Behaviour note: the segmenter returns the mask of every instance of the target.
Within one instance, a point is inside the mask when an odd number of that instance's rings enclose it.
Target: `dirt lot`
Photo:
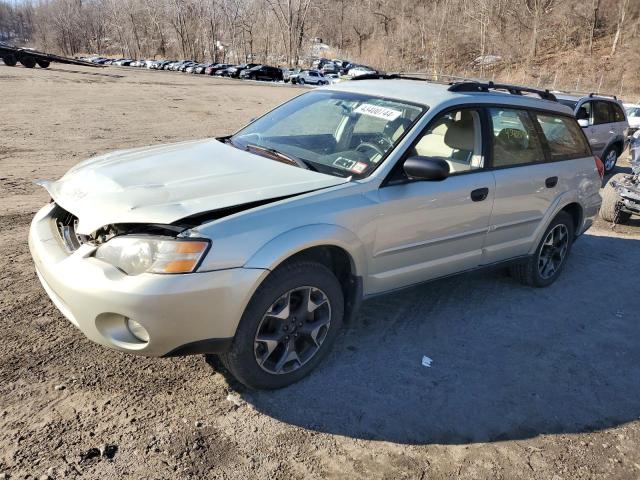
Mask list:
[[[246,392],[201,358],[148,359],[125,355],[90,343],[57,312],[38,283],[27,248],[27,227],[34,212],[49,199],[44,191],[30,183],[36,178],[57,178],[80,159],[112,149],[218,135],[232,131],[257,114],[298,93],[299,89],[220,80],[174,73],[115,68],[56,67],[48,70],[0,67],[0,478],[345,478],[430,478],[640,479],[640,223],[613,231],[605,224],[599,225],[577,242],[565,273],[554,286],[541,290],[523,288],[501,272],[483,273],[434,283],[372,300],[343,332],[331,357],[308,379],[278,392]],[[421,366],[423,354],[434,359],[431,369]]]

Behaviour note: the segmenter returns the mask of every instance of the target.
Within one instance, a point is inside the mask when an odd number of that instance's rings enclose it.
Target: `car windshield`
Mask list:
[[[627,109],[626,107],[627,116],[630,117],[640,117],[640,107],[628,107]]]
[[[271,152],[270,158],[275,154],[297,160],[296,164],[306,164],[309,168],[338,176],[354,176],[360,178],[367,176],[378,166],[391,151],[404,133],[409,130],[428,107],[395,100],[345,92],[329,91],[316,91],[299,96],[272,111],[247,126],[229,139],[233,146],[259,154],[267,150]]]

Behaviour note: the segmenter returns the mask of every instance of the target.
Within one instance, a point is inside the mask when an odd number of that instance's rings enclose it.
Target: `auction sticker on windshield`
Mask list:
[[[365,103],[353,110],[357,113],[371,116],[387,120],[392,121],[396,119],[401,116],[402,112],[397,110],[372,104]]]

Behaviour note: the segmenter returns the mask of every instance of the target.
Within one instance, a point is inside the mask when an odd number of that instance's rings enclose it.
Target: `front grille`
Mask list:
[[[72,253],[78,249],[83,242],[82,238],[76,234],[78,222],[78,218],[58,205],[56,207],[52,215],[61,241],[68,253]]]

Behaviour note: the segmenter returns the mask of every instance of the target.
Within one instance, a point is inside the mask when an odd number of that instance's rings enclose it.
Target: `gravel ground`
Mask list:
[[[366,302],[359,317],[345,329],[331,355],[311,377],[278,392],[247,392],[226,376],[215,360],[202,358],[147,359],[118,353],[90,343],[57,312],[36,280],[26,241],[29,220],[48,197],[32,180],[58,177],[79,160],[112,149],[218,135],[233,131],[252,117],[301,92],[295,88],[123,68],[52,67],[48,70],[0,67],[0,340],[0,478],[270,478],[432,478],[631,479],[640,477],[640,321],[638,278],[640,267],[640,222],[614,229],[600,223],[576,243],[564,275],[552,287],[540,290],[521,287],[501,271],[480,273],[417,287]],[[434,360],[430,368],[421,365],[424,354]]]

